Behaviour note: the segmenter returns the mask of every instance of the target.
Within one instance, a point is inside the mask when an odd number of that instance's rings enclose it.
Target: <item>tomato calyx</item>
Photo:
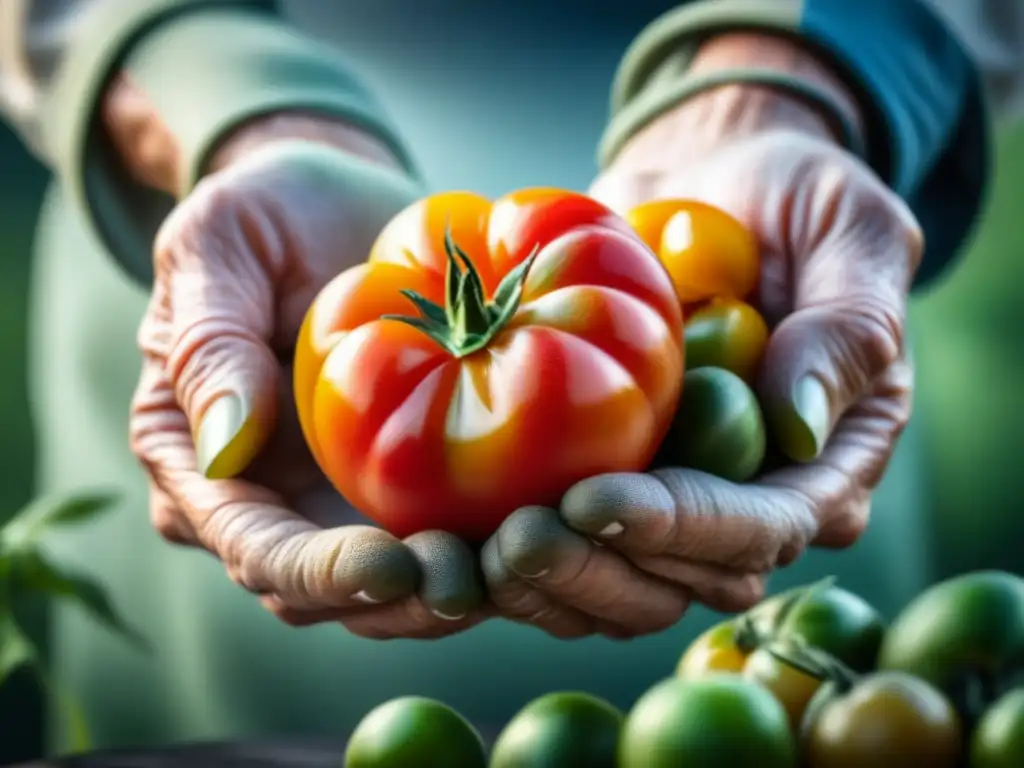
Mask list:
[[[739,616],[735,621],[733,641],[742,653],[749,654],[763,646],[772,644],[782,635],[787,619],[804,603],[835,585],[837,579],[833,576],[829,576],[808,585],[795,588],[778,596],[777,609],[767,616],[763,616],[757,607]]]
[[[862,676],[830,654],[795,638],[789,638],[784,640],[777,640],[764,647],[770,654],[783,663],[805,674],[846,692],[852,689]]]
[[[486,298],[484,286],[479,273],[471,258],[454,242],[450,227],[446,230],[444,245],[447,258],[445,302],[443,307],[412,290],[404,289],[399,292],[420,311],[420,317],[385,314],[382,319],[398,321],[421,331],[457,358],[465,357],[484,348],[510,321],[519,307],[528,273],[539,252],[538,247],[502,279],[490,301]]]

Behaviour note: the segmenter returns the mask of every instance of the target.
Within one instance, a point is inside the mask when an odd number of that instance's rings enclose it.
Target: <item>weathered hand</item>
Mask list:
[[[168,219],[157,238],[153,294],[138,338],[146,360],[130,418],[132,447],[151,476],[151,515],[158,532],[173,542],[205,548],[222,560],[231,579],[261,596],[262,603],[285,622],[298,625],[337,619],[357,634],[375,637],[432,637],[458,631],[478,621],[483,596],[475,554],[453,536],[431,531],[401,541],[361,519],[327,484],[304,446],[294,411],[289,360],[303,315],[318,290],[337,272],[364,259],[377,234],[389,218],[419,195],[417,188],[395,169],[324,145],[278,142],[244,152],[200,183]]]
[[[872,489],[878,484],[911,410],[912,372],[904,357],[903,328],[908,291],[922,252],[922,236],[908,209],[867,167],[824,135],[794,130],[756,131],[719,141],[702,140],[700,122],[681,111],[661,118],[636,137],[592,188],[592,194],[620,212],[653,199],[695,198],[727,210],[752,230],[761,244],[763,265],[757,302],[774,327],[758,388],[768,420],[784,452],[797,462],[741,486],[684,468],[595,477],[577,484],[563,498],[560,509],[530,508],[515,512],[483,550],[483,565],[493,599],[504,614],[565,637],[594,633],[627,636],[657,631],[678,621],[692,598],[721,610],[745,609],[761,597],[766,573],[795,559],[809,545],[844,548],[855,541],[867,525]]]

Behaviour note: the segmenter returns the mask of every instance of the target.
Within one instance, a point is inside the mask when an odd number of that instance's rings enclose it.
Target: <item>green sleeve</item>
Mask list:
[[[291,30],[277,14],[275,3],[264,0],[101,0],[88,12],[66,52],[45,104],[44,139],[57,173],[103,244],[131,275],[147,283],[152,277],[151,246],[157,229],[174,203],[168,196],[143,188],[131,180],[96,119],[103,88],[115,73],[124,70],[149,98],[178,141],[189,173],[182,195],[195,183],[218,141],[245,120],[278,110],[295,109],[337,117],[358,125],[390,146],[412,176],[418,175],[407,152],[380,106],[335,51]]]
[[[633,43],[620,65],[612,91],[612,116],[600,150],[600,162],[606,165],[629,137],[694,90],[686,72],[699,43],[709,35],[737,29],[756,30],[797,38],[832,63],[857,97],[867,118],[865,159],[881,177],[908,202],[923,227],[927,244],[925,258],[918,274],[918,286],[941,273],[968,237],[980,210],[989,175],[990,143],[988,116],[977,66],[956,36],[923,0],[701,0],[683,4],[654,21]]]

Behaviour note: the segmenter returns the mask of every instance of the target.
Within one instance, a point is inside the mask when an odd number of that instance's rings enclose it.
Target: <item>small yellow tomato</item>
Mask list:
[[[716,298],[748,298],[755,288],[759,277],[760,261],[756,239],[739,221],[721,209],[692,200],[667,199],[641,204],[627,213],[626,219],[640,237],[657,255],[672,279],[681,303],[686,306]]]

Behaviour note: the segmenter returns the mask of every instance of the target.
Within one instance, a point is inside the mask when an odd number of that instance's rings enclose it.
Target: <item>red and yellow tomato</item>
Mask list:
[[[311,306],[300,334],[295,360],[295,392],[303,432],[320,467],[339,491],[358,509],[397,536],[438,528],[478,542],[491,534],[509,513],[526,504],[555,504],[571,484],[600,472],[645,470],[667,430],[679,401],[683,370],[682,315],[671,279],[622,218],[588,196],[540,187],[516,192],[493,202],[471,193],[451,192],[426,198],[403,211],[381,233],[367,263],[345,271],[326,286]]]

